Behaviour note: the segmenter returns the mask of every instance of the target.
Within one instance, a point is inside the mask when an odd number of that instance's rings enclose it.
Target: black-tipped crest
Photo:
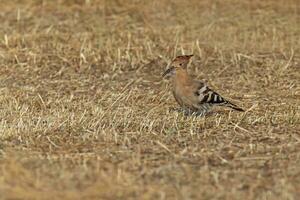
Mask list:
[[[172,64],[176,67],[180,67],[184,69],[186,69],[191,57],[194,55],[181,55],[183,56],[178,56],[173,60]]]
[[[190,59],[193,55],[180,55],[182,56],[178,56],[172,61],[171,66],[171,67],[164,72],[162,76],[165,77],[168,75],[168,77],[169,77],[175,74],[176,70],[181,69],[179,68],[186,69]]]
[[[193,57],[192,53],[191,55],[184,55],[178,56],[172,61],[181,61],[188,60],[192,57]]]

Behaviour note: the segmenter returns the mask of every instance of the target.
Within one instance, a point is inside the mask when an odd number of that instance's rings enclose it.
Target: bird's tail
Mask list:
[[[241,112],[245,112],[245,110],[234,104],[228,101],[223,105],[229,107],[230,108]]]

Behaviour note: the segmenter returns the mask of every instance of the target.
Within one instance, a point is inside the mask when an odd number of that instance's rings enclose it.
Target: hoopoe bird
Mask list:
[[[164,72],[162,76],[171,78],[172,90],[173,95],[178,104],[183,108],[186,114],[195,114],[199,116],[203,116],[209,112],[214,106],[225,106],[235,110],[244,112],[244,110],[236,105],[227,100],[220,95],[216,92],[211,89],[204,83],[200,81],[194,80],[191,78],[187,71],[187,66],[190,60],[193,55],[185,55],[181,56],[177,56],[171,63],[170,67]]]

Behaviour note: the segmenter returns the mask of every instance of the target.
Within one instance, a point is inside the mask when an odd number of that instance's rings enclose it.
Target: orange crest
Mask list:
[[[193,55],[180,55],[182,56],[178,56],[173,60],[176,61],[185,61],[190,59]]]

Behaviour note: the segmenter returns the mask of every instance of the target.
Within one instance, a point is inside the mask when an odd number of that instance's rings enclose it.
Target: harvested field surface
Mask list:
[[[300,199],[300,2],[296,0],[214,0],[191,0],[187,1],[173,0],[152,1],[90,0],[14,0],[8,1],[0,0],[0,199],[112,199],[263,199]],[[188,117],[177,111],[178,107],[170,91],[170,83],[160,77],[169,63],[176,55],[195,54],[189,66],[189,73],[200,80],[204,80],[214,89],[248,111],[242,113],[219,107],[206,117]]]

